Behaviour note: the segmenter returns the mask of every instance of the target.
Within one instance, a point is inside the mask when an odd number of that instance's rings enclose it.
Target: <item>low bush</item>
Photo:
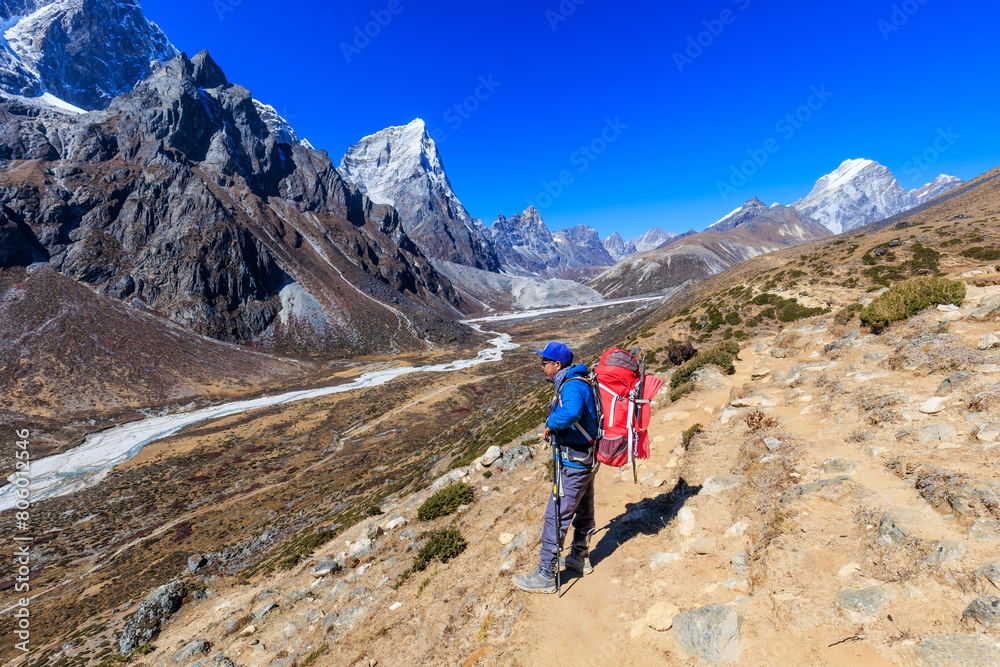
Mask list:
[[[959,253],[964,257],[985,261],[1000,259],[1000,249],[988,249],[981,246],[973,246]]]
[[[411,571],[423,571],[432,560],[437,559],[445,563],[462,553],[467,548],[467,542],[463,537],[458,529],[452,528],[444,528],[433,532],[429,535],[426,544],[419,550]]]
[[[417,514],[418,519],[422,521],[429,521],[453,513],[459,506],[471,503],[474,499],[474,493],[472,488],[468,483],[458,482],[450,485],[430,496],[420,507]]]
[[[669,395],[671,401],[677,401],[683,396],[693,391],[694,387],[693,382],[686,382],[675,387],[671,388]]]
[[[681,433],[681,446],[686,450],[695,436],[702,431],[703,426],[699,423],[697,423]]]
[[[960,282],[934,277],[923,277],[912,279],[896,284],[861,310],[859,316],[862,323],[868,326],[877,334],[891,323],[905,320],[932,305],[947,304],[961,305],[965,297],[965,286]]]

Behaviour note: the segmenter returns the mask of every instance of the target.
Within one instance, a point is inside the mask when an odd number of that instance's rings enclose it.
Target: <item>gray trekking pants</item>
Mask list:
[[[594,510],[594,481],[598,467],[595,463],[592,469],[582,469],[561,465],[562,490],[564,494],[559,499],[558,531],[555,505],[556,501],[555,494],[551,492],[545,514],[541,543],[539,568],[552,575],[555,571],[559,552],[572,522],[574,530],[573,549],[579,554],[584,555],[588,554],[590,537],[596,530]]]

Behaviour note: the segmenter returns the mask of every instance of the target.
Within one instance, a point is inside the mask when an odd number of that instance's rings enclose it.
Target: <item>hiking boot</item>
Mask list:
[[[590,562],[589,556],[585,555],[581,556],[575,553],[571,553],[564,557],[564,563],[565,569],[575,571],[580,573],[583,575],[587,575],[593,572],[593,568]]]
[[[529,592],[544,593],[556,593],[556,588],[554,576],[540,569],[537,569],[529,574],[513,576],[513,581],[514,585],[521,589]]]

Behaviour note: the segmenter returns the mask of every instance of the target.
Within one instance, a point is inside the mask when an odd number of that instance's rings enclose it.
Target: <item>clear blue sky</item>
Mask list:
[[[282,113],[299,133],[338,162],[347,147],[363,136],[420,117],[435,132],[453,188],[472,215],[491,222],[499,212],[510,216],[535,201],[551,230],[583,223],[630,239],[655,226],[678,232],[707,226],[752,196],[787,204],[807,194],[816,180],[848,158],[867,157],[888,166],[907,190],[945,173],[968,180],[1000,164],[1000,61],[995,50],[1000,4],[960,0],[846,1],[836,4],[753,0],[718,0],[696,3],[615,3],[599,0],[510,1],[496,4],[378,0],[347,3],[298,0],[141,0],[147,16],[162,27],[175,46],[191,55],[206,47],[230,78]],[[374,37],[357,37],[367,27]]]

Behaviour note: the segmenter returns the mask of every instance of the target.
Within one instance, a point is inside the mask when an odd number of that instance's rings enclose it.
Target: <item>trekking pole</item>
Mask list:
[[[643,355],[640,368],[640,379],[634,389],[635,397],[635,401],[633,405],[634,412],[633,423],[633,428],[637,428],[641,422],[641,408],[645,371],[645,356]],[[636,463],[630,445],[630,458],[632,463],[633,477],[634,483],[637,483]],[[635,438],[635,446],[638,447],[638,438]]]
[[[556,526],[557,554],[557,559],[555,565],[555,572],[557,587],[557,597],[561,597],[561,583],[560,562],[562,542],[561,538],[561,507],[560,496],[561,468],[559,456],[559,450],[554,433],[550,437],[550,442],[552,446],[553,466],[553,486],[555,518]]]

